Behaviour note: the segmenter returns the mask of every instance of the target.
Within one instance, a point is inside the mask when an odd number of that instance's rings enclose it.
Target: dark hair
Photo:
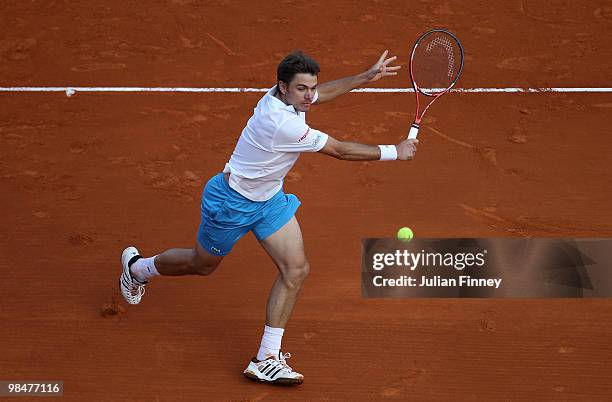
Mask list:
[[[284,58],[277,67],[277,81],[282,81],[289,84],[297,73],[308,73],[314,75],[318,75],[320,68],[317,62],[305,54],[301,51],[295,51]]]

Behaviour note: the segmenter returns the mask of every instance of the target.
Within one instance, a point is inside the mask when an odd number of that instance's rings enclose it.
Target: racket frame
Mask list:
[[[428,109],[439,97],[451,90],[461,76],[464,64],[464,50],[462,45],[458,38],[452,33],[444,29],[433,29],[419,36],[412,49],[410,59],[410,76],[416,99],[416,109],[414,122],[411,126],[408,137],[409,139],[413,139],[417,138],[421,120]],[[446,34],[453,38],[457,44],[460,50],[460,66],[455,78],[451,84],[442,92],[435,94],[430,94],[423,91],[418,86],[414,78],[413,71],[413,61],[416,49],[423,40],[428,36],[437,32],[441,32]],[[431,101],[419,115],[420,104],[419,93],[433,98]]]

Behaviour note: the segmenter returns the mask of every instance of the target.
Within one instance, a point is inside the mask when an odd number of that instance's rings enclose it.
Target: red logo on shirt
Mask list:
[[[310,129],[309,127],[308,129],[304,135],[298,140],[298,143],[302,141],[309,135]]]

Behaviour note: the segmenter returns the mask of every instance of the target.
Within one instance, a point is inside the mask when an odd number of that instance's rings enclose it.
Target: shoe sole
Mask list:
[[[303,379],[280,378],[273,381],[269,381],[264,379],[260,379],[256,374],[249,372],[243,372],[243,375],[247,378],[253,381],[261,383],[267,383],[277,385],[299,385],[303,383]]]

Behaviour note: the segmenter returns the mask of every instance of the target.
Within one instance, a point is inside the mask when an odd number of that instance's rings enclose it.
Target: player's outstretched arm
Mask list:
[[[402,66],[390,66],[389,64],[396,60],[397,56],[387,58],[388,50],[385,50],[376,63],[371,68],[364,72],[356,75],[328,82],[321,84],[317,86],[318,95],[317,104],[329,101],[362,85],[376,81],[384,77],[397,75],[397,72]]]
[[[416,152],[416,146],[419,140],[404,140],[396,146],[392,145],[373,146],[359,143],[339,141],[330,136],[325,145],[319,152],[341,160],[358,161],[387,160],[412,160]]]

